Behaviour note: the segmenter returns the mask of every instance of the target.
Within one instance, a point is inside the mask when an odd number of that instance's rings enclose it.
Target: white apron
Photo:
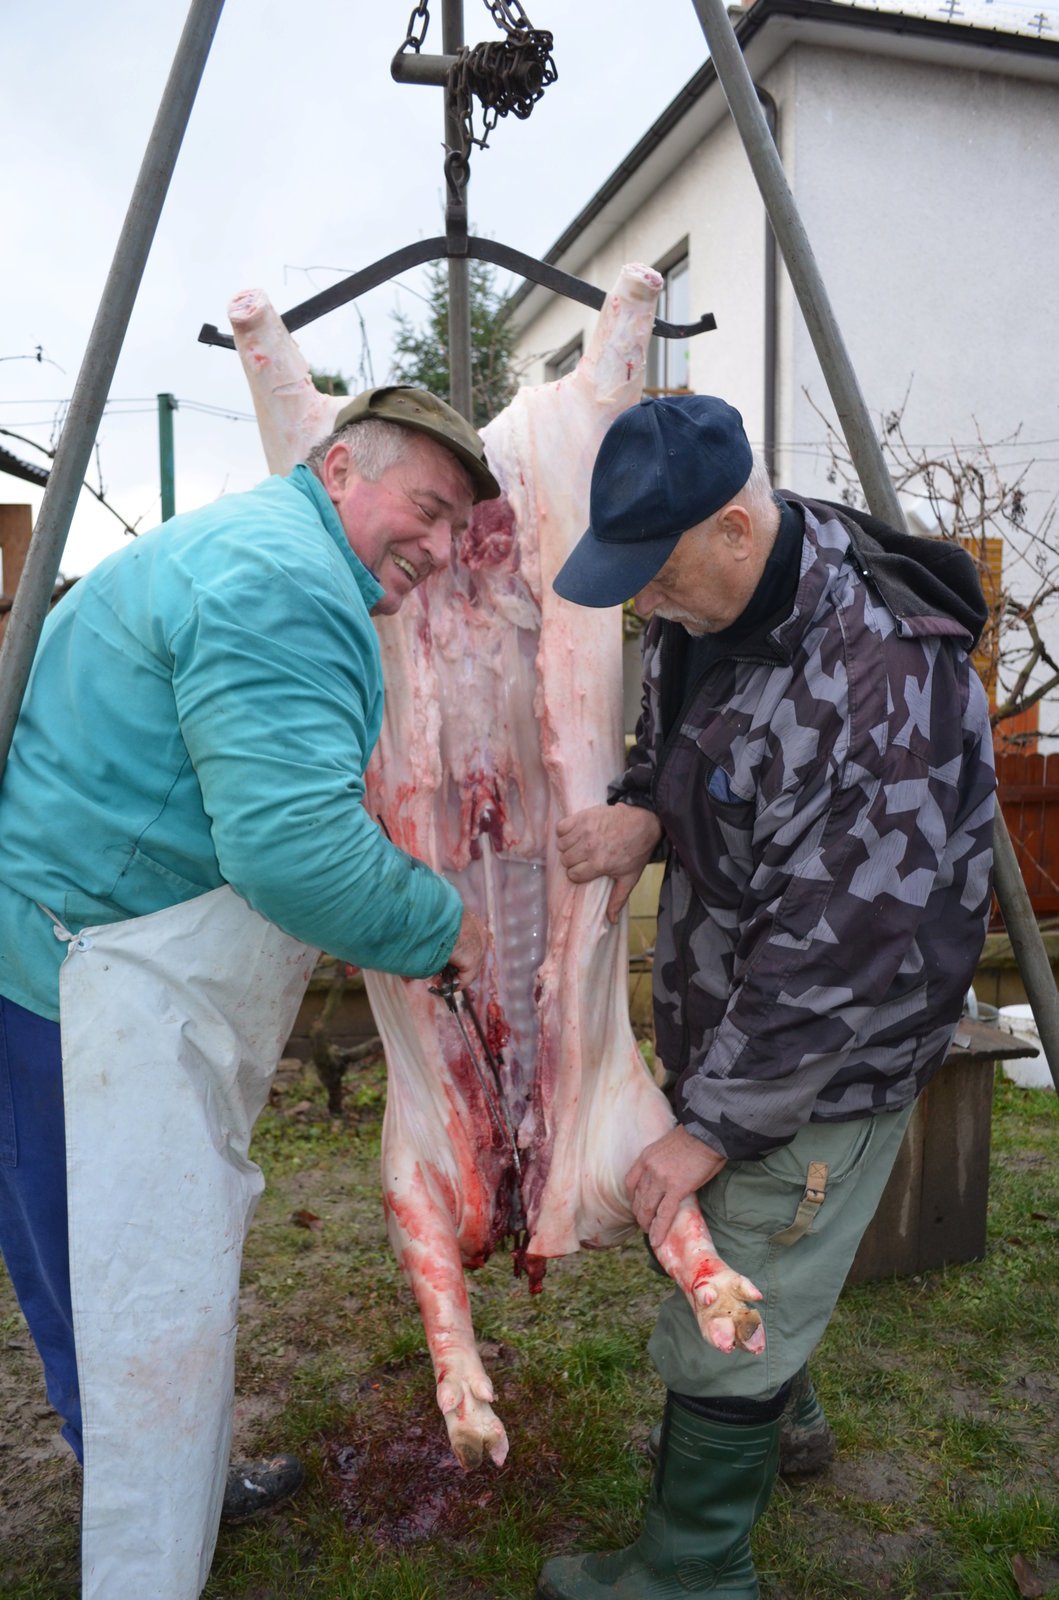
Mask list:
[[[71,1290],[84,1437],[82,1600],[197,1600],[210,1572],[230,1447],[239,1274],[245,1233],[265,1182],[247,1153],[249,1140],[318,954],[269,923],[226,886],[164,911],[71,935],[55,927],[71,943],[59,977],[66,1132]]]

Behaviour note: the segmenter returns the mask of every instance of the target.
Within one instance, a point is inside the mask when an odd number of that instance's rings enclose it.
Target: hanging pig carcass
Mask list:
[[[674,1124],[670,1106],[645,1069],[628,1020],[626,925],[605,920],[609,880],[572,885],[559,863],[554,831],[560,818],[601,801],[623,761],[620,612],[576,609],[554,595],[551,581],[586,525],[592,462],[610,420],[638,399],[661,278],[645,266],[626,266],[606,302],[578,368],[552,384],[523,389],[482,434],[503,497],[480,504],[448,568],[411,593],[397,616],[377,619],[386,687],[386,715],[368,777],[368,805],[396,843],[448,877],[489,928],[492,944],[469,1010],[455,1018],[434,985],[368,972],[365,980],[389,1067],[382,1147],[383,1196],[391,1242],[419,1303],[452,1449],[464,1467],[505,1459],[509,1445],[474,1338],[464,1274],[510,1240],[516,1269],[538,1290],[549,1258],[620,1243],[636,1230],[623,1178],[641,1151]],[[343,401],[317,395],[298,350],[263,295],[238,296],[229,310],[272,470],[287,471],[328,431]],[[687,1198],[657,1256],[693,1304],[703,1334],[721,1349],[763,1347],[754,1286],[717,1258],[694,1197]]]

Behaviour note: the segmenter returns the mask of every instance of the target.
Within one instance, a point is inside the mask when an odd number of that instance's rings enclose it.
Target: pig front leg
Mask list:
[[[694,1312],[701,1332],[716,1349],[728,1353],[737,1347],[753,1354],[760,1354],[765,1348],[765,1331],[759,1314],[749,1302],[759,1301],[764,1297],[751,1281],[728,1266],[716,1253],[711,1236],[694,1195],[684,1198],[664,1242],[656,1253],[658,1261],[684,1292]]]
[[[384,1193],[388,1232],[396,1257],[415,1294],[421,1314],[437,1383],[437,1399],[454,1453],[465,1471],[478,1467],[486,1453],[498,1467],[504,1463],[509,1449],[505,1428],[491,1408],[496,1394],[477,1351],[455,1221],[443,1197],[444,1179],[439,1180],[416,1161],[395,1172],[390,1163]]]
[[[270,472],[285,475],[305,458],[312,446],[331,433],[337,412],[347,403],[345,396],[327,396],[315,389],[309,365],[263,290],[255,289],[239,292],[227,307],[234,338],[248,382]]]

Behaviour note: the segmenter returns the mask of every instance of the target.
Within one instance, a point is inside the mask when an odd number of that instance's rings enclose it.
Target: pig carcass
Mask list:
[[[483,432],[490,466],[505,493],[480,505],[449,566],[411,594],[397,616],[378,619],[386,688],[385,724],[368,775],[368,805],[394,842],[445,875],[488,926],[492,943],[472,1000],[498,1070],[498,1082],[467,1019],[462,1031],[431,985],[369,972],[365,980],[389,1069],[382,1146],[383,1195],[390,1240],[419,1303],[452,1449],[463,1466],[506,1459],[508,1442],[475,1341],[464,1275],[510,1239],[516,1269],[538,1290],[549,1258],[620,1243],[636,1230],[623,1178],[641,1151],[673,1126],[672,1109],[643,1066],[627,1015],[627,926],[605,920],[610,880],[572,885],[559,863],[554,832],[560,818],[601,801],[622,763],[620,611],[576,609],[553,594],[552,579],[586,524],[591,465],[609,422],[638,398],[661,277],[648,267],[625,266],[575,371],[553,383],[524,389]],[[297,349],[262,295],[237,297],[229,311],[273,471],[288,471],[329,429],[341,402],[316,395]],[[718,1259],[694,1197],[687,1198],[657,1256],[689,1298],[705,1337],[720,1349],[764,1347],[754,1285]]]

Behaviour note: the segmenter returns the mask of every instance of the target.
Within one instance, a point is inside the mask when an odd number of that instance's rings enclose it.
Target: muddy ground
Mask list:
[[[575,1479],[576,1435],[591,1474],[594,1450],[613,1446],[623,1467],[630,1534],[649,1471],[645,1440],[663,1397],[649,1375],[630,1392],[627,1374],[660,1292],[643,1266],[639,1246],[555,1264],[548,1276],[540,1353],[518,1340],[536,1311],[503,1262],[492,1263],[473,1288],[478,1329],[517,1337],[486,1337],[483,1353],[501,1394],[513,1445],[509,1467],[465,1476],[452,1460],[433,1402],[433,1383],[414,1308],[389,1259],[378,1197],[376,1166],[381,1092],[363,1090],[339,1134],[295,1062],[285,1066],[261,1152],[270,1185],[248,1241],[240,1322],[236,1448],[250,1454],[293,1444],[306,1456],[310,1479],[295,1505],[326,1506],[353,1542],[367,1540],[381,1551],[432,1551],[476,1538],[499,1518],[544,1515],[544,1548],[582,1545],[591,1524],[582,1504],[567,1516],[556,1484]],[[944,1530],[925,1508],[944,1466],[918,1445],[907,1402],[895,1406],[892,1438],[886,1427],[886,1396],[913,1392],[923,1355],[877,1347],[864,1382],[880,1396],[876,1423],[861,1435],[840,1428],[840,1457],[821,1479],[780,1485],[769,1513],[763,1591],[768,1600],[817,1600],[820,1593],[941,1600],[959,1597]],[[60,1600],[74,1594],[80,1475],[45,1400],[39,1365],[5,1276],[0,1280],[0,1600],[14,1594]],[[989,1427],[1003,1407],[1011,1467],[996,1488],[1056,1500],[1055,1419],[1059,1418],[1059,1363],[1043,1361],[1012,1373],[999,1397],[995,1372],[960,1366],[937,1397],[938,1414],[970,1429]],[[1037,1551],[1023,1575],[1005,1559],[997,1597],[1059,1594],[1059,1550]],[[438,1596],[472,1594],[481,1600],[521,1593],[520,1586],[481,1579],[465,1589],[440,1584]],[[305,1516],[287,1508],[270,1519],[296,1545]],[[813,1549],[827,1553],[829,1584],[818,1591],[810,1574]],[[831,1386],[857,1388],[856,1361],[834,1372]],[[218,1560],[253,1534],[222,1531]],[[260,1587],[232,1591],[277,1600],[286,1590]],[[971,1491],[956,1480],[945,1489],[949,1501]],[[618,1415],[607,1410],[610,1392],[622,1397]]]

